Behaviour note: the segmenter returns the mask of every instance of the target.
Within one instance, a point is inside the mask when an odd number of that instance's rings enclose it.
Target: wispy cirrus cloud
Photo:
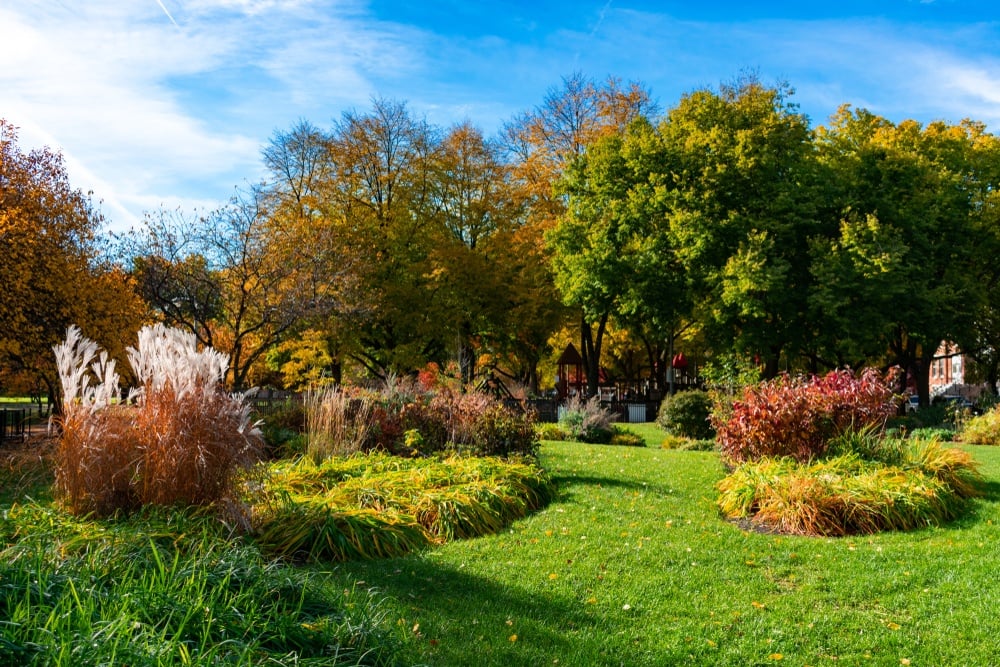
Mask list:
[[[115,0],[93,0],[87,3],[42,2],[15,0],[0,7],[5,38],[0,41],[0,114],[20,127],[24,146],[46,144],[63,150],[73,183],[103,198],[110,217],[120,226],[135,224],[144,210],[171,203],[223,201],[235,185],[260,176],[259,149],[274,128],[292,123],[304,108],[313,111],[325,101],[367,100],[373,94],[363,68],[381,35],[367,30],[361,39],[350,18],[353,8],[346,5],[344,19],[329,4],[300,0],[171,0],[122,3]],[[336,44],[333,34],[351,36],[351,43]],[[317,35],[326,32],[325,52]]]

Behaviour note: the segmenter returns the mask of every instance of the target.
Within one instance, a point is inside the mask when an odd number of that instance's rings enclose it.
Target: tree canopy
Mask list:
[[[994,385],[1000,376],[996,251],[1000,246],[1000,143],[981,122],[893,122],[867,110],[844,107],[815,129],[799,111],[790,85],[766,86],[753,76],[687,93],[662,114],[642,84],[573,74],[490,138],[468,121],[441,129],[414,115],[404,102],[377,97],[367,110],[349,110],[324,129],[304,120],[274,134],[261,151],[268,177],[211,213],[150,212],[140,230],[121,238],[124,261],[114,265],[100,249],[102,218],[88,196],[70,187],[60,155],[48,149],[21,152],[14,129],[0,120],[0,325],[0,366],[44,379],[51,347],[74,322],[109,350],[120,349],[146,316],[165,321],[232,355],[232,385],[340,381],[346,369],[358,377],[386,377],[454,361],[463,382],[470,383],[482,372],[502,372],[540,390],[539,369],[571,339],[579,341],[590,393],[597,391],[606,341],[623,375],[647,374],[660,387],[682,333],[690,353],[775,374],[783,370],[902,365],[927,399],[928,371],[940,340],[951,340],[979,361],[982,376]]]

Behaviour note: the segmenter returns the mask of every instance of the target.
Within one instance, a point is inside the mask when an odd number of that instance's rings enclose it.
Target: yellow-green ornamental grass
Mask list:
[[[957,437],[963,442],[970,444],[995,446],[1000,445],[1000,411],[993,409],[980,416],[972,417],[965,421]]]
[[[308,459],[273,465],[264,490],[250,499],[254,504],[255,539],[264,551],[273,555],[313,561],[339,561],[400,556],[432,544],[495,533],[513,521],[549,503],[554,488],[545,473],[533,463],[455,456],[444,459],[405,459],[384,455],[373,454],[329,459],[317,464]]]
[[[808,463],[799,463],[789,458],[766,458],[742,464],[718,484],[720,492],[718,504],[724,516],[731,519],[746,519],[757,527],[784,533],[829,536],[872,533],[885,530],[907,530],[941,524],[959,517],[966,508],[968,499],[977,496],[982,478],[970,454],[962,450],[944,447],[939,441],[932,440],[907,442],[901,451],[902,459],[897,465],[866,459],[853,452]]]

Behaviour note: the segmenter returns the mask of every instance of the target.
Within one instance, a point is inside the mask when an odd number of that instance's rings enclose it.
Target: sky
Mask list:
[[[260,152],[275,132],[289,129],[302,119],[328,129],[347,111],[366,112],[377,97],[405,102],[413,115],[441,127],[469,120],[490,136],[516,115],[540,105],[546,93],[577,72],[599,81],[611,76],[644,84],[665,111],[693,90],[717,87],[750,70],[766,84],[786,82],[797,91],[793,99],[814,125],[823,125],[842,103],[869,110],[895,122],[976,119],[1000,133],[1000,9],[993,0],[843,0],[835,2],[584,0],[482,1],[464,0],[0,0],[0,117],[18,127],[21,150],[47,146],[63,153],[72,186],[92,192],[111,229],[126,231],[157,210],[207,211],[222,205],[238,189],[264,177]]]

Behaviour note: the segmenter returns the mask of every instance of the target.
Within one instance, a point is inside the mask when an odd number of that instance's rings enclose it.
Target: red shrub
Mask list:
[[[782,376],[773,380],[745,388],[742,400],[735,402],[725,420],[713,417],[719,443],[724,456],[736,462],[769,457],[789,456],[803,462],[820,456],[825,452],[828,440],[850,428],[882,427],[895,410],[891,388],[893,370],[886,378],[874,369],[867,369],[857,377],[849,370],[832,371],[825,376],[812,378]]]

